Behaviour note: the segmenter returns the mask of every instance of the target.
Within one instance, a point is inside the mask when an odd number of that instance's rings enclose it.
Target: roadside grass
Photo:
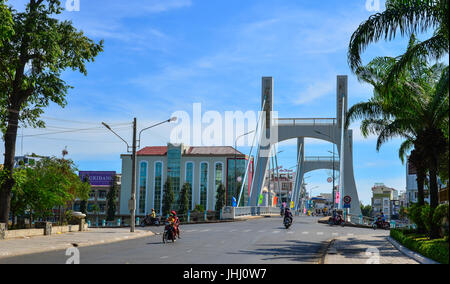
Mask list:
[[[409,249],[414,251],[426,257],[436,261],[442,264],[449,264],[449,246],[448,237],[439,239],[431,240],[424,234],[418,234],[410,230],[406,230],[392,229],[390,235],[401,244]]]

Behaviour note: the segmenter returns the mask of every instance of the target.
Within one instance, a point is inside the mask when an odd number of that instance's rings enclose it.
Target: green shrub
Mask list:
[[[391,232],[391,237],[396,240],[404,246],[411,250],[416,252],[426,257],[434,260],[440,263],[445,264],[449,264],[449,249],[448,238],[442,239],[429,240],[428,238],[423,235],[411,233],[411,231],[394,229]]]
[[[422,208],[420,216],[421,219],[423,224],[424,224],[427,231],[430,232],[433,221],[433,211],[429,205],[427,204],[422,207]]]
[[[441,236],[445,237],[449,237],[448,220],[449,205],[447,204],[440,204],[435,210],[433,216],[433,223],[437,224],[441,229]]]
[[[408,214],[407,212],[408,217],[417,227],[417,231],[422,232],[426,231],[425,230],[425,224],[423,223],[422,214],[422,210],[423,206],[419,206],[418,204],[414,204],[408,208]]]
[[[194,212],[199,212],[204,213],[205,209],[203,206],[204,205],[197,204],[194,209]]]

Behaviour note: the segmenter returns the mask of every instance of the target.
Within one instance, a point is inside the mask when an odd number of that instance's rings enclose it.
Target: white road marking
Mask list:
[[[308,232],[302,232],[302,234],[307,235],[310,233]]]
[[[280,231],[273,231],[274,234],[276,234],[280,233]]]
[[[261,230],[257,232],[262,233],[267,232],[264,230]]]
[[[332,236],[338,236],[340,234],[338,233],[332,233]]]
[[[354,234],[350,233],[348,234],[346,235],[348,236],[354,236]]]
[[[317,235],[323,235],[325,233],[321,232],[317,232]]]
[[[185,252],[190,253],[192,252],[192,249],[190,249]]]
[[[163,256],[159,258],[163,259],[167,259],[169,257],[167,256]]]
[[[247,230],[242,231],[245,233],[247,233],[253,231],[249,229]]]

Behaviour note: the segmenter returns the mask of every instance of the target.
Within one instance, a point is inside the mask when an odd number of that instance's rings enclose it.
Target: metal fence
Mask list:
[[[275,215],[280,214],[280,209],[277,207],[225,207],[223,210],[223,217],[225,218],[229,218],[233,219],[245,217],[250,216]]]
[[[280,119],[275,119],[275,124],[278,125],[287,125],[291,126],[302,125],[336,125],[337,121],[335,118],[278,118]]]

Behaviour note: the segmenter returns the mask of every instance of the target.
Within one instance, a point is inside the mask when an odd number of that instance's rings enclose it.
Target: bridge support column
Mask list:
[[[302,192],[303,183],[304,171],[304,166],[305,152],[304,148],[305,144],[304,142],[304,138],[298,138],[298,151],[296,175],[293,192],[293,194],[294,210],[298,210],[301,205],[300,200]]]

